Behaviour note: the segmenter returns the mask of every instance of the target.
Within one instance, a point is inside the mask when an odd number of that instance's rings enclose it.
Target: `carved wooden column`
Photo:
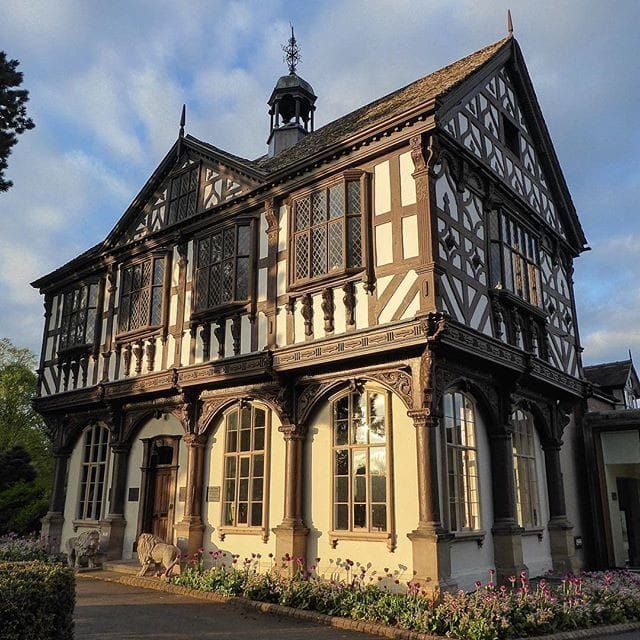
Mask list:
[[[282,523],[273,530],[276,535],[276,557],[280,562],[285,556],[306,558],[306,543],[309,530],[304,524],[303,515],[303,467],[304,445],[306,435],[305,430],[296,425],[290,424],[284,424],[278,429],[284,434],[286,448],[285,486],[284,517]],[[282,562],[282,567],[292,569],[291,563]]]
[[[542,444],[545,456],[545,463],[550,519],[547,526],[549,534],[552,558],[554,571],[559,574],[565,574],[569,572],[575,572],[579,569],[577,559],[575,555],[575,547],[573,537],[573,526],[567,517],[564,487],[560,453],[562,444],[562,440],[555,438],[549,438],[544,440]]]
[[[183,439],[187,449],[187,477],[185,505],[183,519],[175,525],[177,544],[184,553],[192,554],[202,547],[205,527],[202,517],[204,458],[206,438],[199,434],[188,433]]]
[[[117,270],[114,264],[110,264],[107,273],[107,278],[105,287],[108,298],[107,321],[103,345],[102,344],[103,367],[101,381],[106,383],[109,379],[109,365],[112,354],[113,345],[115,301],[116,293]]]
[[[102,547],[106,554],[107,561],[121,559],[123,555],[124,534],[126,525],[125,515],[125,503],[129,457],[131,444],[127,442],[113,442],[111,446],[112,458],[112,476],[109,507],[109,511],[105,519],[100,523],[102,543]]]
[[[413,404],[416,408],[407,413],[413,421],[416,431],[418,498],[418,527],[407,535],[412,542],[413,554],[413,568],[416,580],[423,582],[426,588],[434,590],[454,590],[456,585],[451,578],[451,567],[450,548],[452,537],[442,526],[440,510],[440,487],[439,483],[437,431],[439,422],[436,413],[437,401],[435,389],[435,370],[436,366],[434,344],[444,329],[444,319],[436,314],[431,314],[427,317],[425,327],[428,342],[421,358],[412,362],[412,372],[414,383],[414,395]]]
[[[272,199],[265,203],[265,216],[267,224],[266,230],[268,241],[267,302],[265,314],[267,318],[267,347],[271,349],[277,346],[286,346],[276,344],[277,328],[276,323],[281,322],[286,323],[286,315],[277,319],[277,269],[279,222],[278,208],[274,200]]]
[[[512,430],[508,423],[489,431],[491,458],[494,523],[492,528],[494,549],[494,560],[498,583],[505,583],[512,574],[518,576],[526,567],[523,562],[522,539],[522,528],[518,525],[514,465]]]
[[[41,535],[44,540],[47,547],[52,552],[59,552],[61,542],[64,519],[64,515],[66,492],[66,482],[68,463],[70,455],[70,451],[63,449],[58,449],[53,453],[54,461],[54,478],[49,510],[46,515],[42,518],[42,530]]]
[[[439,154],[438,138],[434,135],[427,137],[423,134],[418,134],[410,138],[410,152],[414,167],[414,172],[412,176],[415,182],[418,229],[418,240],[420,264],[416,269],[420,280],[420,292],[419,301],[421,313],[435,311],[436,274],[435,267],[435,249],[433,245],[433,238],[437,237],[436,226],[436,207],[434,167],[438,160]]]

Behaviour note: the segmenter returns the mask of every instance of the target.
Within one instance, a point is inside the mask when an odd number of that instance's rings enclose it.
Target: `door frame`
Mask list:
[[[177,483],[179,464],[180,435],[159,435],[148,438],[141,439],[143,446],[143,459],[141,469],[141,498],[138,513],[136,544],[141,533],[152,533],[151,525],[153,516],[155,484],[155,472],[157,467],[154,463],[153,456],[154,447],[161,446],[171,446],[173,450],[171,465],[162,465],[161,469],[170,470],[171,476],[169,483],[171,494],[170,509],[168,515],[168,528],[171,532],[171,539],[164,541],[172,545],[175,538],[175,515],[177,495]]]

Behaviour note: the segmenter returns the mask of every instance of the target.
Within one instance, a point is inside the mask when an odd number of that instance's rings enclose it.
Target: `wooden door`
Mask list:
[[[171,522],[174,504],[173,486],[173,471],[169,468],[157,468],[154,474],[153,499],[151,526],[152,533],[168,543],[172,543],[172,538],[171,531],[173,522]]]

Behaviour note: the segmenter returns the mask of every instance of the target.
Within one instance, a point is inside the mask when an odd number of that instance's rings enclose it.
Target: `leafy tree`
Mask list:
[[[17,136],[34,127],[33,121],[27,116],[26,105],[28,98],[28,91],[18,88],[22,84],[23,74],[17,70],[20,61],[13,59],[8,59],[5,52],[0,51],[0,192],[6,191],[14,184],[3,176],[8,166],[8,159],[12,148],[17,142]]]
[[[30,350],[15,347],[8,339],[1,339],[0,344],[0,533],[12,530],[23,533],[37,530],[40,518],[46,510],[52,478],[52,461],[48,436],[42,421],[30,404],[36,389],[35,358]]]

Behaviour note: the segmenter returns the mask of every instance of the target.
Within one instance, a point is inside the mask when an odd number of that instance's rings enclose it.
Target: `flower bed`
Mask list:
[[[22,561],[39,561],[49,563],[57,563],[65,561],[65,554],[59,553],[53,554],[48,551],[43,540],[34,535],[21,537],[16,534],[11,533],[4,536],[0,536],[0,561],[7,561],[11,562]]]
[[[305,567],[300,559],[285,558],[291,565],[293,577],[286,577],[276,570],[272,559],[272,571],[257,571],[261,560],[259,553],[242,561],[219,551],[211,554],[211,568],[205,568],[201,553],[188,560],[187,567],[171,581],[176,584],[203,591],[208,591],[348,618],[399,627],[403,629],[469,640],[497,640],[540,635],[601,625],[640,621],[640,576],[627,572],[585,573],[577,577],[568,577],[554,585],[541,579],[534,587],[525,576],[513,577],[509,586],[495,587],[492,574],[486,584],[478,583],[474,593],[445,593],[437,600],[410,579],[403,593],[394,593],[386,584],[395,585],[398,581],[398,573],[387,570],[381,575],[367,567],[349,560],[339,561],[331,575],[318,575],[315,566]]]

